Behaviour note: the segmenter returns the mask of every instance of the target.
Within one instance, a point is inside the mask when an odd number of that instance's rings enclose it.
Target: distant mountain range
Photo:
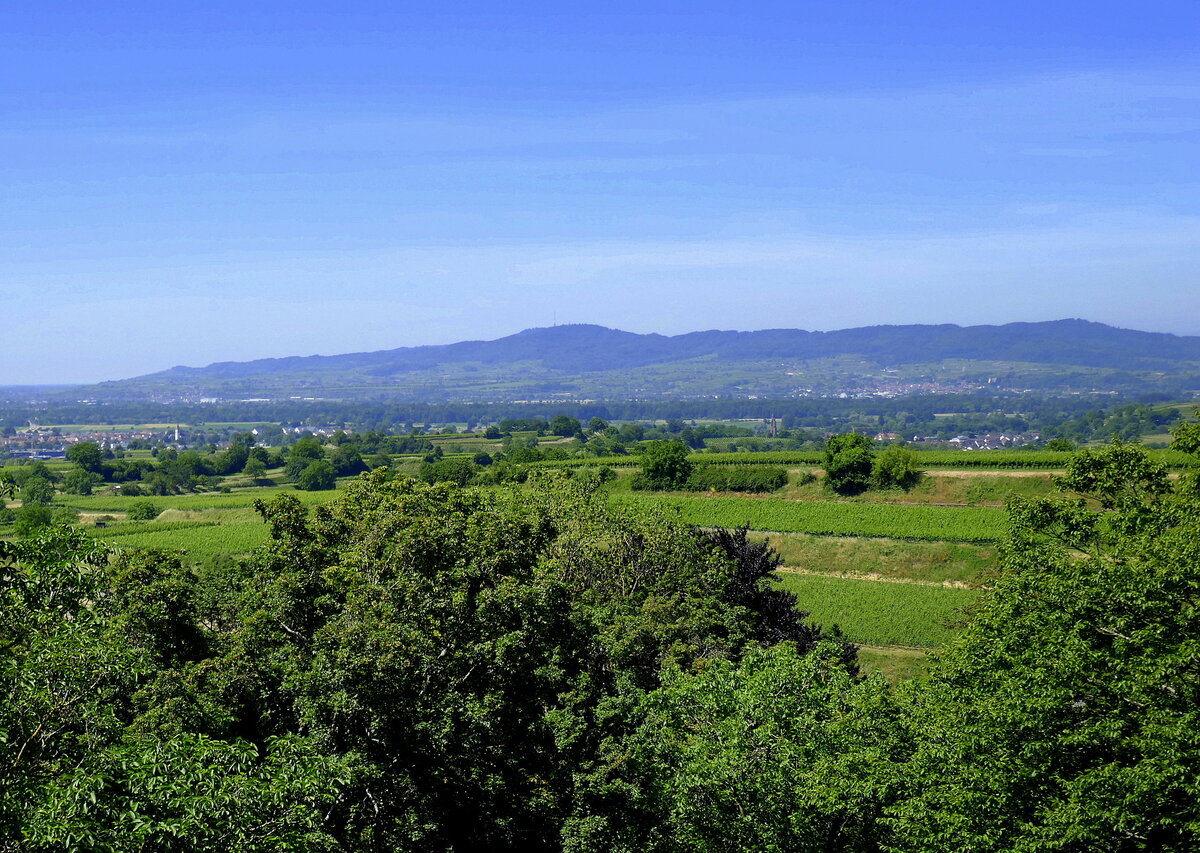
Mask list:
[[[625,399],[679,396],[777,396],[849,394],[895,394],[980,388],[1017,391],[1181,390],[1200,387],[1200,337],[1127,330],[1076,319],[991,326],[917,325],[863,327],[827,332],[782,329],[748,332],[706,331],[670,336],[631,333],[590,324],[529,329],[500,339],[327,356],[304,356],[217,363],[204,367],[177,367],[140,377],[73,389],[71,394],[117,399],[228,399],[306,397],[424,401],[462,400],[505,401],[536,399]]]

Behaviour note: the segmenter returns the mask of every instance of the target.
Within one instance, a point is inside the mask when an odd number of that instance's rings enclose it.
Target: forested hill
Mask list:
[[[1066,390],[1121,388],[1168,384],[1185,388],[1200,375],[1200,338],[1136,331],[1076,319],[991,326],[924,325],[876,326],[825,332],[784,329],[744,332],[711,330],[678,335],[638,334],[592,325],[570,325],[531,329],[499,339],[329,356],[310,356],[217,363],[202,368],[178,367],[133,379],[104,383],[91,389],[102,395],[170,394],[189,395],[271,394],[382,395],[413,399],[520,399],[539,394],[569,397],[835,392],[900,382],[985,383],[995,387],[1033,387]]]

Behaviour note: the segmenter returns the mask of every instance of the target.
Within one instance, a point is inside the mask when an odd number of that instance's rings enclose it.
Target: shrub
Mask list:
[[[52,512],[49,507],[41,504],[31,503],[22,506],[15,511],[14,529],[18,536],[30,536],[53,523]]]
[[[633,486],[634,490],[665,490],[685,487],[693,467],[687,457],[690,451],[684,443],[676,441],[656,441],[647,442],[641,453],[642,472],[634,479]]]
[[[79,519],[79,512],[72,507],[64,506],[55,506],[51,512],[51,523],[57,525],[69,525],[78,523]]]
[[[573,473],[573,479],[586,484],[597,486],[610,482],[616,479],[616,472],[609,466],[602,466],[591,468],[578,468]]]
[[[786,485],[788,481],[787,469],[780,468],[738,467],[712,466],[705,465],[695,467],[687,481],[687,489],[698,491],[710,490],[759,493],[774,491]]]
[[[825,485],[837,494],[848,495],[858,494],[870,487],[874,460],[874,455],[871,450],[871,440],[855,432],[830,436],[826,441],[825,458],[824,463],[826,472]]]
[[[872,466],[872,482],[879,488],[895,488],[910,489],[920,480],[921,472],[916,469],[914,455],[912,451],[897,445],[891,445],[877,455]]]
[[[153,520],[160,514],[161,510],[160,506],[153,501],[147,500],[143,500],[132,503],[126,514],[128,519],[137,521],[144,520]]]
[[[469,460],[463,459],[444,459],[433,463],[424,463],[418,473],[418,479],[430,484],[441,482],[452,482],[462,486],[467,485],[475,476],[479,468]]]

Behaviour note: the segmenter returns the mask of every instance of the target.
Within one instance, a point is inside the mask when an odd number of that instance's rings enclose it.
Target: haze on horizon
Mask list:
[[[173,365],[363,351],[499,337],[530,327],[577,321],[664,335],[711,328],[824,330],[889,323],[991,324],[1076,317],[1142,330],[1200,335],[1200,77],[1195,4],[1170,0],[1140,9],[1127,3],[1015,2],[982,9],[955,3],[756,4],[749,11],[706,1],[678,8],[621,2],[582,10],[546,3],[382,4],[236,4],[220,0],[189,9],[153,4],[26,6],[3,12],[0,160],[7,202],[0,210],[0,307],[6,325],[0,384],[89,382],[144,374]]]

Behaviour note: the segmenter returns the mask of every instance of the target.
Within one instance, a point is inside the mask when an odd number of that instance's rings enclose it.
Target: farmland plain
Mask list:
[[[972,601],[996,570],[996,546],[1005,533],[1006,515],[1001,505],[1010,495],[1035,496],[1052,492],[1050,470],[1015,464],[1012,468],[932,469],[914,489],[873,492],[851,499],[833,498],[822,488],[819,474],[811,482],[793,483],[770,495],[750,497],[708,493],[650,493],[629,491],[636,467],[617,468],[617,480],[607,485],[613,505],[635,513],[657,513],[699,526],[748,526],[756,537],[766,539],[782,555],[781,586],[798,596],[799,605],[819,624],[838,627],[850,640],[862,646],[861,665],[898,680],[922,673],[925,653],[952,638]],[[61,495],[56,502],[79,513],[82,527],[116,548],[162,548],[183,550],[196,564],[245,555],[267,540],[266,528],[253,508],[253,501],[287,493],[309,506],[339,499],[347,478],[334,491],[298,491],[276,474],[273,480],[228,479],[227,490],[149,498],[126,497],[107,490],[90,496]],[[124,516],[135,503],[151,499],[160,511],[153,521],[130,521]],[[442,441],[447,457],[489,446],[486,441]],[[395,458],[397,469],[414,472],[419,459]],[[791,471],[814,471],[804,466]]]

